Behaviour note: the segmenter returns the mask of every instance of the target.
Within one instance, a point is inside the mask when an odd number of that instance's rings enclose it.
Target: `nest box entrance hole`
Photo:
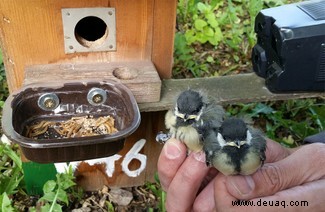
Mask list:
[[[77,40],[80,44],[88,48],[94,45],[95,46],[99,46],[104,42],[108,35],[108,29],[106,23],[101,19],[97,17],[93,16],[89,16],[80,20],[75,27],[74,33]]]
[[[68,8],[66,9],[62,9],[62,16],[64,37],[65,53],[85,52],[106,51],[116,51],[116,37],[115,8]]]

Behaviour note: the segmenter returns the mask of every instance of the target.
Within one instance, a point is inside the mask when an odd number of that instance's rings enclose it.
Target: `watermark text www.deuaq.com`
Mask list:
[[[289,207],[308,207],[308,201],[273,201],[271,200],[267,201],[260,199],[257,201],[251,201],[247,200],[247,201],[242,200],[232,201],[232,205],[235,206],[262,206],[260,207],[267,206],[271,206],[279,207],[279,206],[284,208]]]

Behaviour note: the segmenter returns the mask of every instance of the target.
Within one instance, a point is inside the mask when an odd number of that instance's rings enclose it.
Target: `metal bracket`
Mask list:
[[[109,51],[116,51],[116,25],[115,8],[66,8],[61,10],[62,16],[63,25],[64,41],[65,53],[86,52]]]

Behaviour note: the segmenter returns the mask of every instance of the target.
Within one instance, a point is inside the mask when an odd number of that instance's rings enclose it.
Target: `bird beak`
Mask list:
[[[174,111],[175,116],[180,117],[178,118],[184,119],[185,117],[185,115],[177,111],[179,110],[175,109],[175,113]]]
[[[237,140],[234,142],[236,147],[239,148],[245,144],[249,143],[245,140],[239,141],[241,140]]]
[[[247,142],[244,141],[236,140],[234,141],[228,142],[227,145],[230,146],[237,147],[238,149]]]
[[[244,144],[240,141],[232,141],[230,142],[226,142],[225,146],[226,145],[227,146],[231,146],[239,148],[242,147],[240,146]]]
[[[237,140],[235,142],[237,148],[240,148],[241,146],[241,141]]]

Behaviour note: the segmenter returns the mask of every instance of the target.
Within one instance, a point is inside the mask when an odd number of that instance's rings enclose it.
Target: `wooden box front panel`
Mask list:
[[[135,1],[123,0],[94,0],[90,1],[86,0],[59,1],[49,0],[35,0],[31,1],[15,0],[0,1],[0,13],[1,17],[0,26],[0,38],[1,48],[3,52],[6,71],[10,91],[13,91],[22,86],[24,78],[24,70],[26,66],[38,64],[61,63],[88,63],[119,61],[151,60],[157,68],[160,77],[165,78],[169,78],[171,73],[176,7],[176,0],[159,1],[153,0],[139,0]],[[61,8],[83,8],[86,7],[113,7],[116,11],[116,38],[117,48],[116,52],[98,52],[65,54],[64,47],[63,29],[61,13]]]

